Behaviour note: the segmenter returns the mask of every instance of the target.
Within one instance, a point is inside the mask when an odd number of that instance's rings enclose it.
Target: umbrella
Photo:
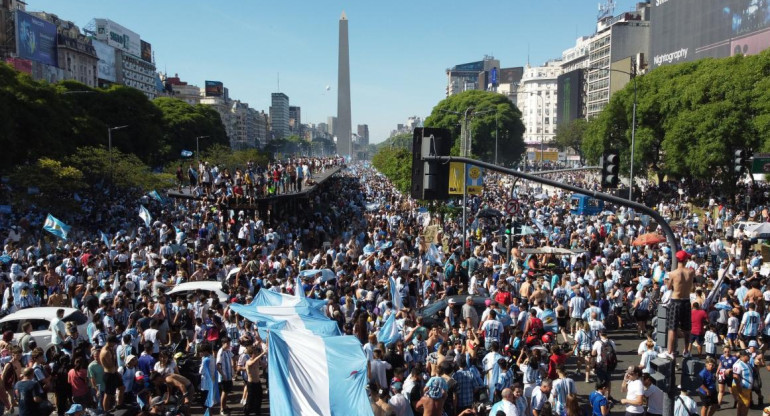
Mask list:
[[[632,243],[633,246],[654,245],[666,241],[665,237],[659,234],[655,233],[645,233],[636,238]]]
[[[770,223],[762,223],[756,225],[747,227],[746,231],[755,238],[764,239],[770,238]]]

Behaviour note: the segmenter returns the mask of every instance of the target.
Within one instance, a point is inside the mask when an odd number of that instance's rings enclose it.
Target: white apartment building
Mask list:
[[[522,113],[522,120],[525,126],[524,142],[528,144],[550,143],[553,139],[558,120],[556,116],[557,100],[557,78],[562,72],[561,61],[555,60],[538,67],[525,67],[523,77],[516,93],[516,104]]]

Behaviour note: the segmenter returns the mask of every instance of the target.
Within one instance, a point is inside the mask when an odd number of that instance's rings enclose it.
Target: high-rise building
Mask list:
[[[548,144],[553,138],[557,121],[557,79],[561,72],[561,61],[550,61],[539,67],[526,67],[519,87],[516,93],[517,99],[517,107],[522,111],[522,120],[526,128],[524,135],[524,141],[528,144]]]
[[[353,156],[352,141],[352,128],[351,109],[350,86],[349,48],[348,33],[348,20],[343,10],[339,22],[339,39],[338,62],[338,86],[337,121],[335,124],[335,135],[337,138],[337,154]]]
[[[63,70],[64,79],[76,80],[93,88],[97,87],[97,69],[98,57],[90,39],[80,32],[80,28],[72,22],[61,19],[56,15],[44,12],[34,12],[30,14],[57,26],[57,45],[58,67]]]
[[[153,61],[151,44],[140,39],[138,34],[108,19],[95,18],[85,28],[85,32],[114,49],[113,64],[115,68],[115,78],[117,83],[140,90],[151,99],[155,98],[159,92],[159,80],[155,65]],[[97,53],[101,61],[102,57],[97,47]]]
[[[270,113],[270,123],[272,139],[281,139],[289,136],[289,98],[286,94],[278,92],[279,93],[272,93],[272,104],[269,111]]]
[[[200,88],[194,85],[190,85],[179,78],[178,74],[172,77],[164,76],[163,80],[166,92],[170,96],[184,101],[191,105],[199,104],[201,100],[201,92]]]
[[[492,56],[484,56],[484,60],[457,65],[446,70],[447,80],[446,97],[465,91],[472,90],[486,90],[489,84],[498,74],[492,75],[493,67],[497,73],[501,63]]]
[[[359,124],[357,127],[357,133],[359,137],[359,143],[363,146],[367,146],[369,143],[369,129],[367,124]]]
[[[599,114],[608,103],[612,94],[621,89],[630,81],[632,72],[640,73],[647,65],[646,60],[649,55],[650,45],[650,28],[649,13],[650,3],[638,3],[636,12],[628,12],[615,16],[608,15],[601,18],[597,23],[597,32],[589,38],[589,52],[587,69],[586,108],[586,115],[589,119]]]
[[[329,116],[328,118],[327,116],[327,131],[332,138],[336,137],[337,129],[336,131],[337,125],[337,117],[333,116]]]
[[[289,106],[289,135],[295,135],[303,138],[303,134],[301,120],[301,108],[298,106]]]

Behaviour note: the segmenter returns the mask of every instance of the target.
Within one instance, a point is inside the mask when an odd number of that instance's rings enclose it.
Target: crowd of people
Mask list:
[[[285,163],[278,177],[256,167],[247,167],[229,179],[224,170],[215,174],[202,162],[192,188],[216,197],[159,202],[144,199],[154,221],[147,228],[131,208],[100,212],[97,204],[82,217],[96,220],[109,235],[75,231],[67,241],[41,237],[39,214],[3,217],[2,283],[3,314],[41,305],[62,308],[49,328],[52,348],[35,344],[27,324],[21,336],[4,332],[0,347],[0,403],[6,412],[17,407],[21,416],[56,411],[60,415],[87,412],[111,414],[130,408],[145,414],[186,413],[196,406],[225,414],[259,414],[270,389],[264,384],[268,350],[254,323],[229,310],[232,303],[248,304],[261,289],[327,301],[326,314],[346,334],[357,337],[368,360],[369,394],[374,415],[457,415],[480,414],[528,416],[608,416],[611,406],[624,406],[627,414],[662,415],[664,392],[655,385],[651,361],[656,357],[706,360],[697,378],[702,416],[711,416],[723,403],[731,401],[744,416],[752,403],[762,404],[760,373],[770,335],[770,289],[760,269],[763,259],[745,228],[736,224],[751,219],[750,213],[712,200],[701,207],[685,198],[655,206],[672,212],[679,247],[632,244],[639,235],[656,231],[656,224],[629,209],[610,207],[595,215],[571,214],[568,193],[538,189],[490,173],[485,180],[485,194],[468,198],[467,235],[463,236],[462,215],[429,211],[395,189],[387,179],[364,163],[353,164],[319,186],[299,212],[273,212],[266,218],[251,210],[230,210],[231,199],[217,197],[246,182],[262,185],[243,195],[264,196],[267,182],[290,193],[303,161]],[[520,200],[517,219],[534,232],[507,237],[505,218],[475,218],[480,210],[502,210],[511,194]],[[167,294],[179,282],[220,280],[227,301],[204,291],[180,297]],[[619,370],[616,334],[640,337],[639,364]],[[660,304],[668,307],[669,344],[657,345],[651,323]],[[295,282],[300,270],[331,269],[337,278]],[[558,174],[559,180],[591,188],[597,183],[590,173]],[[694,392],[683,386],[674,407],[696,413]],[[64,320],[65,308],[78,308],[88,319],[86,331]],[[392,314],[398,327],[397,336],[385,338],[380,329]],[[316,171],[342,163],[339,158],[313,162]],[[591,395],[577,393],[579,382],[594,382]],[[755,220],[768,220],[766,209],[754,207]],[[622,376],[621,392],[612,392],[612,379]],[[706,212],[693,222],[695,209]],[[441,309],[423,307],[443,302]],[[678,351],[676,337],[684,338]]]

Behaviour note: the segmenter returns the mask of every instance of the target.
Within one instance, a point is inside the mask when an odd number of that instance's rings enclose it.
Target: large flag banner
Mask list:
[[[273,290],[259,290],[252,301],[248,306],[252,310],[256,310],[256,307],[261,306],[308,306],[323,314],[327,305],[327,301],[323,300],[308,298],[299,298],[299,297],[272,291]]]
[[[60,239],[66,240],[71,227],[67,225],[61,221],[50,214],[49,213],[42,228]]]
[[[310,270],[305,270],[301,271],[299,275],[301,278],[308,279],[313,277],[317,278],[315,280],[316,283],[322,283],[327,281],[336,279],[337,277],[335,273],[330,269],[314,269]]]
[[[182,150],[181,153],[181,157],[184,158],[189,158],[193,156],[193,152],[188,150]]]
[[[142,205],[140,205],[139,212],[139,216],[145,223],[148,228],[149,228],[152,220],[152,218],[148,210]]]
[[[271,330],[269,334],[268,351],[269,368],[268,377],[270,389],[270,414],[283,415],[322,415],[326,416],[373,415],[372,409],[366,393],[367,379],[367,360],[359,342],[354,336],[334,336],[324,337],[297,330]]]
[[[301,278],[298,276],[296,280],[295,296],[297,296],[301,298],[305,298],[306,296],[304,289],[304,286]]]

